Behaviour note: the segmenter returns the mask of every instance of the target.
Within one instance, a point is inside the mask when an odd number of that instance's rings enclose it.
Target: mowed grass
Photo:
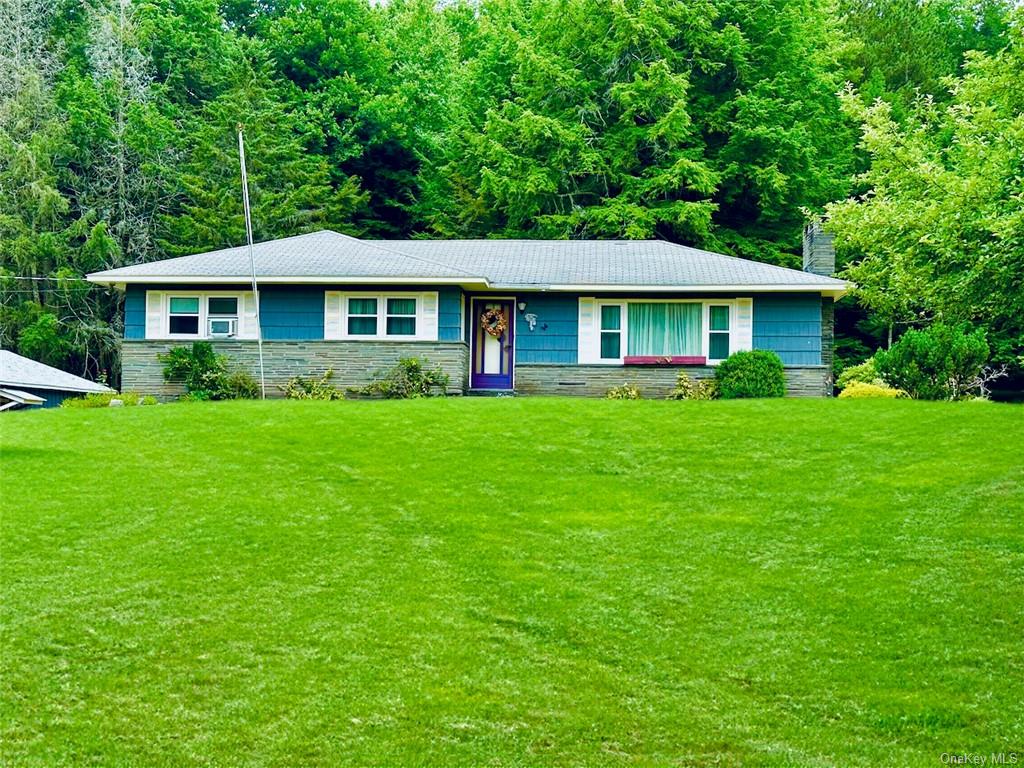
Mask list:
[[[2,506],[2,758],[5,765],[752,765],[775,766],[941,765],[941,753],[1022,752],[1024,743],[1024,409],[1001,404],[819,401],[685,403],[526,399],[453,399],[416,402],[232,403],[0,415]]]

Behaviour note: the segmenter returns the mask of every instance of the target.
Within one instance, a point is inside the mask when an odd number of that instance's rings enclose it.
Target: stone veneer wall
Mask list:
[[[375,372],[392,366],[402,357],[421,357],[435,365],[439,364],[450,377],[449,394],[462,394],[467,386],[468,374],[468,347],[464,342],[264,341],[263,348],[268,397],[282,397],[280,389],[292,376],[320,375],[330,367],[335,372],[332,381],[339,389],[363,386],[371,381]],[[183,394],[181,383],[165,381],[157,354],[189,342],[167,341],[127,341],[122,342],[122,391],[135,391],[167,399]],[[212,341],[216,353],[227,355],[234,364],[248,370],[255,378],[259,376],[258,348],[256,341]]]
[[[549,395],[572,395],[602,397],[611,387],[634,382],[640,387],[642,397],[649,398],[664,398],[673,390],[678,372],[684,371],[693,379],[708,378],[714,376],[714,368],[707,366],[650,366],[562,365],[518,365],[515,371],[515,390],[524,394]],[[785,366],[788,397],[823,397],[831,394],[830,367],[820,366]]]
[[[375,372],[390,367],[401,357],[416,356],[441,365],[450,377],[449,394],[463,394],[467,388],[469,358],[465,342],[265,341],[263,345],[268,397],[281,397],[280,389],[292,376],[318,375],[331,367],[334,371],[334,384],[341,389],[365,386]],[[515,390],[522,394],[603,397],[609,388],[628,382],[637,382],[644,397],[663,398],[673,389],[679,370],[684,370],[694,379],[712,377],[715,369],[708,366],[629,366],[521,364],[515,368]],[[184,391],[180,383],[165,381],[157,355],[186,342],[126,341],[122,343],[122,391],[135,391],[165,399],[177,397]],[[786,366],[787,396],[818,397],[831,395],[831,366]],[[259,371],[257,343],[252,341],[213,341],[214,349],[258,377]]]
[[[828,371],[826,396],[832,396],[832,371],[834,344],[835,301],[827,297],[823,296],[821,301],[822,311],[821,327],[822,331],[821,352],[821,361]]]

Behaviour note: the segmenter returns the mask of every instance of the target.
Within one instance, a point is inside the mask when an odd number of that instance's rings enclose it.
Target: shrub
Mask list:
[[[891,386],[903,390],[912,398],[933,400],[962,398],[978,386],[978,381],[989,354],[989,349],[983,329],[969,331],[966,326],[937,323],[923,330],[909,330],[888,350],[878,352],[875,356],[875,365],[881,378]]]
[[[844,369],[839,375],[836,380],[836,387],[841,390],[845,389],[849,385],[856,382],[860,383],[875,384],[883,383],[876,368],[874,358],[872,357],[858,365],[854,365]]]
[[[907,398],[907,393],[902,390],[893,388],[883,383],[874,383],[858,381],[852,381],[845,387],[839,395],[839,399],[891,398],[889,399]]]
[[[360,390],[365,394],[376,394],[388,399],[405,399],[427,397],[434,395],[442,396],[446,394],[450,377],[438,366],[429,369],[429,361],[414,357],[409,358],[401,358],[397,364],[383,373],[378,372],[379,379]]]
[[[674,390],[670,393],[667,399],[674,400],[711,400],[718,398],[718,385],[714,379],[691,379],[686,373],[681,371],[678,375]]]
[[[613,400],[637,400],[641,399],[641,394],[639,386],[634,383],[624,383],[623,385],[610,388],[606,393],[606,399]]]
[[[156,399],[151,396],[143,396],[136,392],[110,393],[91,393],[81,397],[65,399],[59,407],[66,408],[86,408],[109,407],[110,401],[116,399],[121,400],[125,406],[150,405],[156,404]]]
[[[215,353],[211,344],[207,342],[195,342],[189,347],[173,347],[166,354],[158,355],[158,359],[164,364],[163,374],[166,380],[178,379],[182,381],[188,393],[209,391],[212,380],[227,373],[227,358]]]
[[[164,363],[164,376],[166,380],[180,379],[184,384],[187,393],[183,399],[200,401],[207,400],[248,399],[260,397],[260,384],[248,373],[241,370],[229,372],[227,356],[216,355],[210,342],[195,342],[189,347],[174,347],[165,354],[158,355],[158,359]]]
[[[833,348],[833,359],[832,372],[834,381],[846,369],[857,365],[871,356],[871,349],[857,338],[849,337],[837,332],[834,339]]]
[[[785,393],[785,380],[781,359],[773,352],[765,350],[738,351],[717,365],[715,375],[720,396],[725,399],[783,397]]]
[[[333,369],[328,369],[319,379],[312,378],[308,379],[297,376],[290,379],[285,386],[280,388],[287,399],[332,401],[345,399],[343,393],[329,383],[333,375]]]
[[[250,374],[242,369],[227,374],[222,383],[221,389],[216,393],[221,396],[212,399],[258,399],[261,395],[261,384]]]

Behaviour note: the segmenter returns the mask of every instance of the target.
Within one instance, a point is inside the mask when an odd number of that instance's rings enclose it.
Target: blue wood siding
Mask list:
[[[26,406],[29,408],[52,408],[59,407],[64,400],[83,397],[88,393],[73,391],[38,389],[23,387],[16,388],[44,399],[44,403],[34,406]]]
[[[264,340],[322,340],[324,336],[324,289],[317,286],[287,285],[275,285],[260,288],[261,325]]]
[[[125,305],[125,322],[124,339],[145,339],[145,299],[146,287],[139,285],[129,285],[126,290]]]
[[[786,365],[821,365],[821,297],[817,295],[794,294],[754,295],[753,314],[753,348],[775,351]]]
[[[779,294],[754,296],[753,348],[775,351],[786,365],[815,365],[821,362],[821,299],[819,295]],[[517,363],[575,364],[577,360],[578,326],[578,298],[576,294],[519,293],[517,301],[527,301],[526,313],[535,313],[538,319],[535,331],[530,331],[523,314],[516,311]],[[266,286],[261,289],[261,309],[264,337],[269,340],[317,340],[323,337],[324,290],[377,290],[368,286]],[[462,338],[460,324],[463,294],[458,286],[393,286],[378,290],[436,290],[439,294],[439,340],[452,341]],[[125,303],[125,339],[145,339],[145,286],[132,285],[127,288]],[[188,286],[195,290],[222,290],[226,286]],[[154,290],[174,290],[186,287],[153,285]],[[472,318],[466,318],[467,326],[472,326]]]
[[[460,327],[462,291],[458,286],[406,286],[382,287],[362,285],[355,286],[268,285],[260,288],[261,321],[264,339],[269,340],[322,340],[324,336],[324,290],[380,291],[439,291],[439,340],[456,341],[462,337]],[[200,285],[183,286],[178,285],[131,285],[127,287],[125,302],[125,339],[145,339],[145,290],[247,290],[248,286]]]
[[[438,321],[439,341],[457,341],[462,338],[460,325],[462,314],[462,305],[463,291],[458,286],[442,286],[438,288],[439,298],[439,316]]]
[[[516,362],[523,364],[547,363],[552,364],[576,364],[578,340],[578,299],[576,295],[545,293],[521,293],[516,298],[517,302],[526,302],[527,306],[524,312],[516,311]],[[528,312],[537,315],[536,327],[531,331],[524,317]]]

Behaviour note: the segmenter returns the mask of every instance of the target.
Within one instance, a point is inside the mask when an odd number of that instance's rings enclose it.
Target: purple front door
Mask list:
[[[512,390],[513,386],[514,344],[514,300],[504,299],[472,298],[470,304],[471,361],[470,370],[470,387],[476,389]],[[494,333],[496,324],[503,318],[504,329],[499,335]]]

